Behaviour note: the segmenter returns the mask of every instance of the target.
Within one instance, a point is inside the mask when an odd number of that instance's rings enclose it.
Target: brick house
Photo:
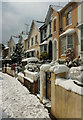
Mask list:
[[[52,33],[53,49],[53,60],[59,59],[59,58],[63,59],[67,58],[65,56],[65,50],[69,48],[74,48],[75,53],[75,57],[81,56],[82,59],[83,55],[83,46],[82,42],[83,26],[82,28],[83,23],[82,14],[83,2],[79,3],[75,2],[69,2],[69,3],[65,5],[62,9],[57,11],[53,9],[53,13],[52,24],[53,25],[52,30],[53,32]]]

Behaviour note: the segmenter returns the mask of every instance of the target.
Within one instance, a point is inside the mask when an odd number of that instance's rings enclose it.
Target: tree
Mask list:
[[[11,57],[12,61],[12,63],[16,63],[20,64],[22,60],[23,56],[24,58],[24,53],[22,41],[20,40],[21,38],[21,36],[17,45],[16,43],[16,48],[15,48],[13,53]]]

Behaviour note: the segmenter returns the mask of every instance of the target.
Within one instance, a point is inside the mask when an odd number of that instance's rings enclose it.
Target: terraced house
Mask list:
[[[33,20],[31,25],[28,37],[25,41],[25,45],[26,57],[35,57],[39,58],[40,56],[39,43],[40,45],[40,36],[39,27],[40,27],[42,23],[37,23],[37,22]]]
[[[52,29],[53,33],[52,31],[53,48],[53,60],[60,59],[58,58],[64,59],[66,58],[65,55],[66,57],[65,53],[66,49],[71,48],[73,48],[75,52],[75,57],[81,56],[82,59],[83,55],[83,41],[82,43],[83,39],[82,41],[83,33],[83,26],[82,28],[83,22],[82,14],[83,6],[83,2],[78,3],[76,2],[70,2],[60,10],[57,11],[53,9],[53,13],[52,24],[53,25]]]
[[[62,8],[63,7],[52,5],[50,5],[45,19],[45,24],[40,27],[40,44],[41,42],[40,47],[40,53],[45,52],[47,52],[48,56],[49,61],[50,60],[53,60],[54,58],[55,57],[56,58],[54,55],[53,53],[55,53],[53,52],[57,50],[52,48],[55,48],[57,46],[54,46],[54,41],[53,43],[52,38],[53,32],[54,34],[56,30],[52,28],[54,28],[53,24],[54,25],[55,25],[56,28],[56,21],[54,20],[57,20],[53,18],[53,15],[56,10],[56,14],[58,10]],[[52,23],[55,22],[55,24]],[[58,20],[57,22],[59,22]],[[59,27],[58,25],[57,27]]]

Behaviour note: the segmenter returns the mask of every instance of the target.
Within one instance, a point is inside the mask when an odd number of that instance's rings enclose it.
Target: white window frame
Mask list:
[[[70,16],[71,14],[71,11],[69,11],[66,15],[66,26],[68,26],[72,24],[67,22],[69,22],[70,19],[71,21],[71,15],[69,19],[68,17],[67,17],[70,12]]]
[[[65,35],[67,36],[63,36],[66,37],[66,51],[68,49],[67,45],[68,47],[68,36],[70,35]],[[74,47],[74,34],[71,34],[73,38],[73,49]],[[65,56],[65,53],[61,54],[63,55],[64,54]],[[64,52],[65,52],[65,51],[64,50]]]
[[[80,35],[81,39],[81,44],[82,46],[83,36],[82,38],[82,33],[83,25],[81,28],[80,34],[81,33]],[[83,53],[82,47],[80,45],[81,52]]]

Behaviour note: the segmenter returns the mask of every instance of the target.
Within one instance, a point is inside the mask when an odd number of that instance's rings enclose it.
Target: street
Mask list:
[[[2,73],[2,78],[4,79],[0,79],[0,96],[1,94],[1,84],[3,89],[2,92],[2,103],[0,99],[0,104],[3,103],[2,105],[2,109],[5,114],[8,118],[49,118],[49,114],[47,109],[43,107],[45,106],[44,105],[40,103],[39,99],[34,95],[30,94],[27,88],[21,84],[18,80],[6,74],[0,72],[0,77]],[[1,95],[0,97],[1,99]]]

